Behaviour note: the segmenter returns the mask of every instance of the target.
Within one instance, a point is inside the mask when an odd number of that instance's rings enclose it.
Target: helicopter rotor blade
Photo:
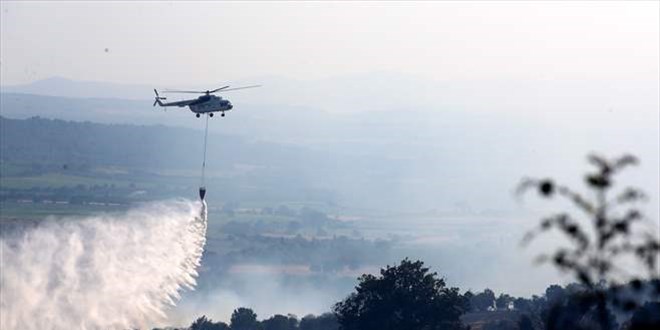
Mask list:
[[[227,85],[210,91],[207,92],[211,93],[215,93],[216,92],[225,90],[231,86]]]
[[[255,85],[232,88],[228,88],[231,86],[227,85],[213,90],[201,91],[179,90],[166,90],[161,92],[166,93],[182,93],[203,94],[209,94],[218,92],[222,92],[238,90],[252,88],[261,87],[261,85]]]
[[[163,91],[163,93],[189,93],[200,94],[204,94],[207,92],[205,91],[188,91],[170,90],[165,90],[167,91]]]
[[[244,89],[253,88],[261,87],[261,85],[250,85],[252,86],[247,86],[232,88],[225,89],[219,90],[223,92],[229,91],[232,91]]]

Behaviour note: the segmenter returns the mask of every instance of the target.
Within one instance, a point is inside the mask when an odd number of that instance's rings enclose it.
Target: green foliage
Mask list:
[[[552,179],[525,179],[518,189],[523,192],[530,188],[536,188],[543,197],[551,198],[556,196],[568,199],[585,216],[589,219],[589,226],[585,226],[568,212],[560,212],[543,219],[538,230],[530,232],[524,239],[525,244],[541,232],[556,228],[572,242],[572,247],[558,248],[553,254],[540,256],[539,261],[552,263],[561,270],[572,272],[581,283],[589,287],[594,287],[599,281],[615,279],[616,275],[623,275],[623,270],[616,267],[618,259],[631,254],[647,268],[649,278],[658,278],[657,260],[660,253],[660,244],[656,233],[648,231],[634,231],[633,226],[644,219],[643,213],[636,207],[636,203],[646,201],[646,196],[639,188],[627,187],[611,198],[609,194],[613,191],[614,176],[627,167],[638,164],[637,158],[628,155],[612,160],[592,155],[589,160],[596,168],[596,172],[588,173],[585,177],[586,186],[597,196],[593,201],[565,186],[557,184]]]
[[[190,325],[190,330],[228,330],[230,329],[228,325],[222,322],[220,322],[214,323],[210,318],[209,320],[206,316],[202,316],[193,322],[191,326]]]
[[[411,330],[420,329],[463,329],[459,317],[467,310],[468,304],[467,300],[459,294],[458,288],[447,288],[443,279],[439,278],[427,268],[423,266],[423,262],[405,259],[397,266],[388,266],[380,271],[380,276],[366,274],[361,276],[356,291],[334,306],[334,311],[337,316],[341,329],[348,330],[371,329],[407,329]]]
[[[283,316],[285,315],[273,315],[271,318],[262,321],[263,330],[294,330],[298,329],[298,322],[297,318],[293,315]]]
[[[317,316],[311,314],[304,317],[299,321],[295,315],[289,314],[286,316],[277,314],[260,322],[256,320],[256,315],[251,309],[245,308],[237,308],[232,315],[232,327],[222,322],[214,322],[205,316],[203,316],[194,321],[188,329],[193,330],[234,330],[238,329],[263,330],[338,330],[339,326],[335,315],[331,313],[327,313]]]
[[[98,165],[149,168],[168,168],[197,165],[190,159],[181,157],[180,150],[201,149],[198,132],[182,129],[153,126],[108,125],[85,122],[79,123],[60,120],[52,120],[36,117],[25,120],[19,120],[0,117],[0,124],[2,128],[0,143],[1,161],[18,164],[39,164],[42,168],[35,168],[36,172],[42,172],[45,168],[54,166],[61,169],[65,166],[70,170],[79,170]],[[163,150],[178,151],[174,155],[170,152],[163,152]],[[185,155],[194,155],[189,152]]]
[[[495,299],[496,301],[495,295],[493,291],[487,288],[483,292],[473,295],[470,300],[470,303],[474,311],[487,311],[495,306]]]
[[[232,330],[258,330],[262,329],[261,324],[257,319],[257,315],[252,309],[246,308],[241,307],[233,311],[231,318],[231,323],[230,325]]]
[[[299,324],[299,330],[339,330],[339,325],[336,316],[332,313],[325,313],[319,316],[309,315],[302,318]]]
[[[592,155],[587,160],[597,168],[585,176],[585,183],[596,198],[590,199],[565,186],[556,183],[550,179],[525,179],[518,188],[521,193],[533,187],[545,198],[561,197],[567,199],[588,219],[586,224],[567,212],[560,212],[543,219],[538,229],[527,234],[524,240],[525,244],[538,235],[551,229],[557,229],[569,239],[571,246],[558,248],[554,253],[540,256],[539,261],[550,262],[559,269],[572,273],[583,287],[570,293],[558,286],[551,286],[545,291],[550,308],[546,311],[545,323],[547,329],[613,329],[618,326],[609,305],[624,313],[630,313],[638,308],[641,302],[650,296],[656,299],[660,296],[660,285],[658,269],[658,258],[660,254],[660,243],[656,230],[640,230],[638,225],[644,218],[643,213],[636,207],[637,203],[646,201],[646,195],[639,189],[630,187],[614,192],[614,176],[626,168],[639,163],[635,157],[627,155],[611,160]],[[620,260],[627,257],[633,257],[646,269],[648,281],[644,283],[640,278],[629,276],[627,270],[618,267]],[[623,278],[628,280],[626,285],[616,284]]]
[[[658,325],[660,324],[660,302],[648,302],[640,308],[636,310],[636,311],[630,321],[629,328],[635,330],[647,330],[658,329]]]
[[[535,329],[532,319],[527,315],[522,315],[518,322],[518,329],[521,330],[533,330]]]

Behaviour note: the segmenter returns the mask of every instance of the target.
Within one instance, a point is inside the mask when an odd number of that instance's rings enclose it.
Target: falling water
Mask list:
[[[121,214],[106,214],[83,218],[51,218],[34,227],[15,233],[6,233],[0,240],[1,269],[0,278],[0,329],[110,329],[149,328],[166,320],[168,308],[177,302],[183,289],[193,289],[205,242],[207,212],[205,203],[179,200],[147,204]]]

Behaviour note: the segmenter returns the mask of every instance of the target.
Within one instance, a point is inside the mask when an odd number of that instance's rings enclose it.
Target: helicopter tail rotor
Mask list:
[[[155,100],[153,104],[154,108],[158,103],[160,106],[161,102],[159,101],[163,100],[165,100],[168,98],[164,97],[160,97],[156,89],[154,89],[155,95]]]

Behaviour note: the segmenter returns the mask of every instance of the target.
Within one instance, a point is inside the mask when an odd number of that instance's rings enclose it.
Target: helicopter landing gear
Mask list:
[[[213,113],[209,113],[209,116],[212,117],[213,117],[214,114]]]
[[[200,114],[198,112],[196,115],[197,118],[200,118]]]

